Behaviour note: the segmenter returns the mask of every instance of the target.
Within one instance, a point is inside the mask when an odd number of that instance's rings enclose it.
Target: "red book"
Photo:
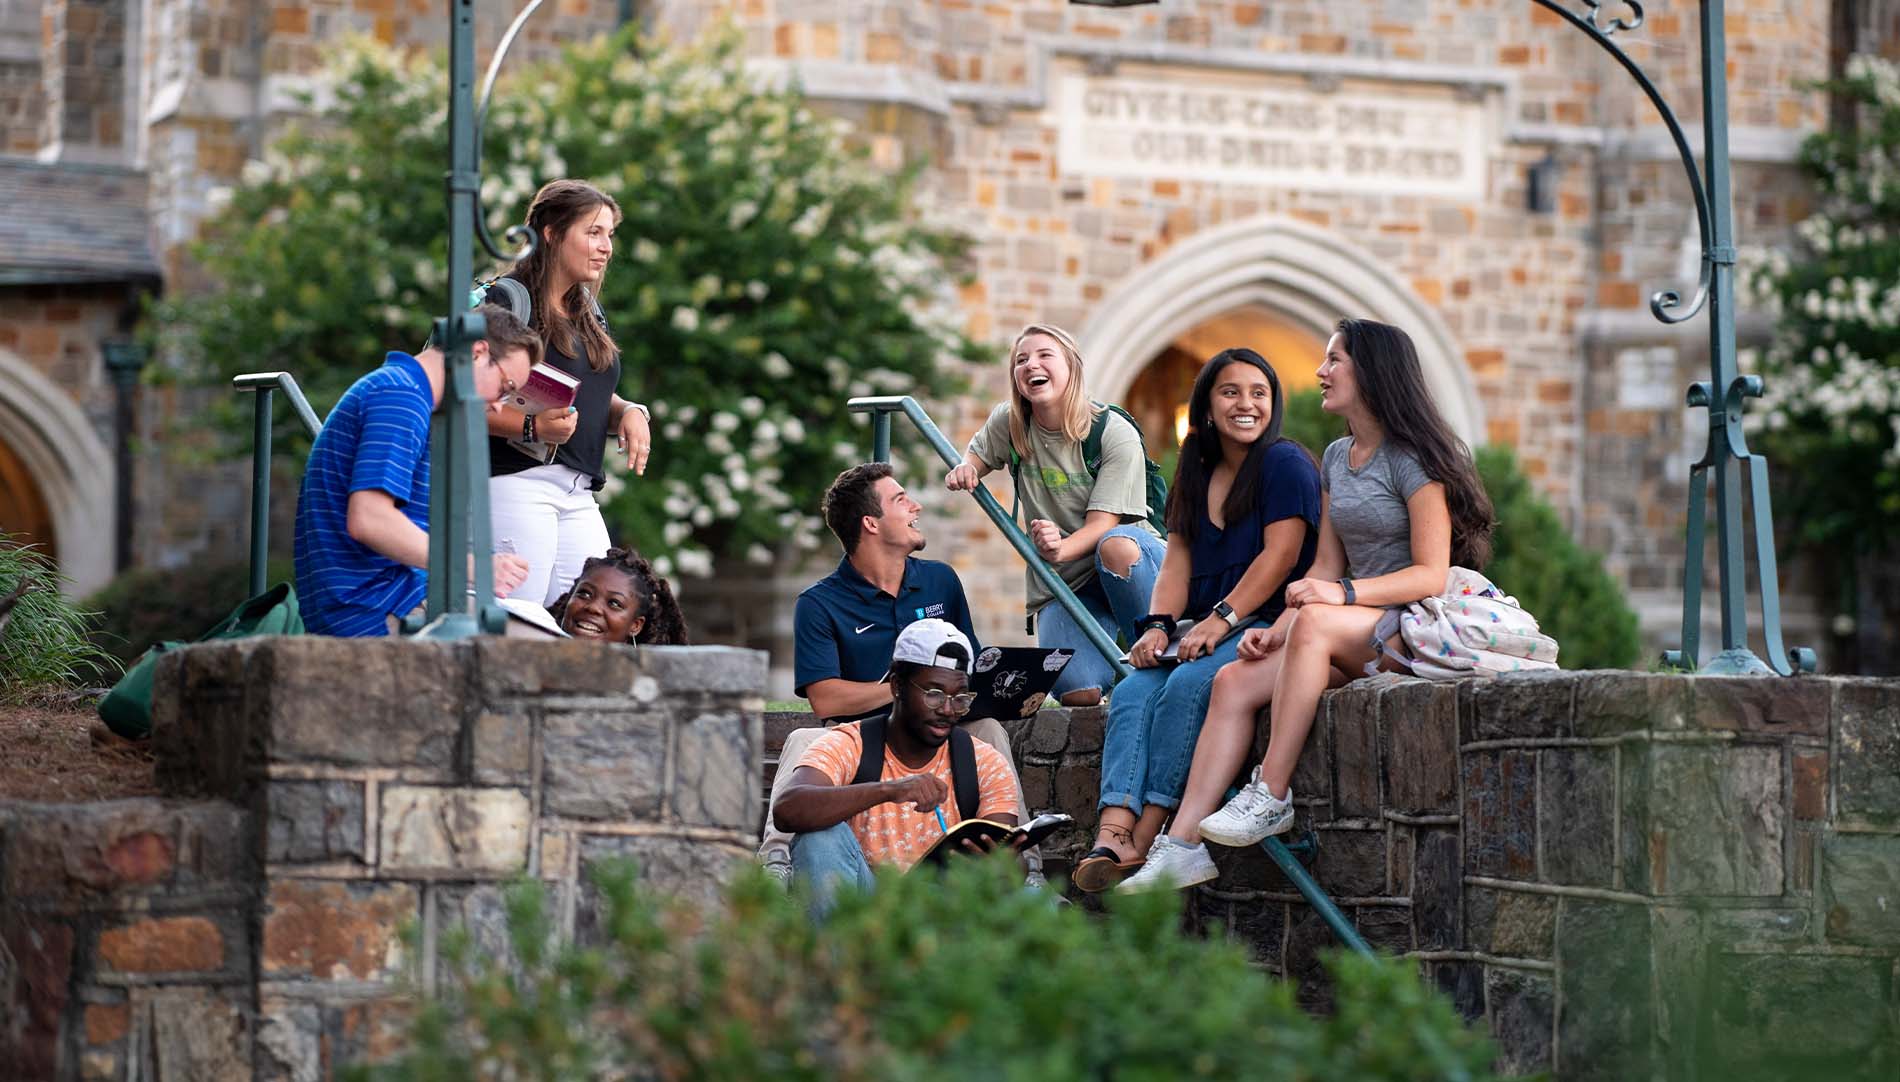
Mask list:
[[[529,415],[536,415],[542,412],[565,409],[573,405],[580,379],[543,362],[535,364],[526,383],[503,397],[502,403]],[[510,446],[542,464],[553,462],[557,447],[540,441],[525,441],[518,437],[508,440]]]
[[[504,404],[530,415],[553,409],[563,409],[572,405],[576,396],[580,379],[543,362],[533,366],[526,383],[504,398]]]

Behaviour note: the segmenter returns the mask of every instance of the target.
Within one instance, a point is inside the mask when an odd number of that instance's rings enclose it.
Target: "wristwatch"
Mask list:
[[[1337,580],[1342,589],[1345,605],[1356,605],[1356,592],[1353,581],[1350,577]]]
[[[1215,605],[1211,611],[1211,615],[1221,618],[1229,625],[1230,629],[1238,624],[1238,620],[1231,605],[1224,599]]]

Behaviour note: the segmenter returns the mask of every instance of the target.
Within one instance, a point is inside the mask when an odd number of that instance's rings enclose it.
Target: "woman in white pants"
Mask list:
[[[631,472],[644,473],[652,439],[646,407],[619,397],[620,355],[593,296],[612,254],[614,230],[621,216],[613,198],[585,181],[555,180],[541,188],[530,206],[527,223],[537,236],[538,247],[508,275],[522,284],[532,301],[529,323],[545,342],[545,362],[579,380],[574,405],[564,412],[545,412],[533,416],[505,407],[489,415],[492,525],[497,551],[512,551],[529,563],[528,577],[510,596],[549,606],[577,580],[587,559],[605,554],[611,543],[594,494],[604,485],[606,440],[612,432]],[[553,461],[544,464],[510,444],[511,440],[536,441],[556,447]],[[500,300],[500,285],[488,291],[490,300]]]

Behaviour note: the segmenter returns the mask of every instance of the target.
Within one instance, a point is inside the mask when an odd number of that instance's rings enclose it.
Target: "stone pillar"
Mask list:
[[[262,868],[257,907],[255,1066],[261,1080],[330,1077],[340,1065],[383,1051],[404,1018],[397,980],[409,971],[431,986],[440,974],[435,947],[448,927],[464,926],[485,950],[505,949],[502,884],[525,874],[545,883],[562,934],[587,939],[600,923],[590,873],[605,859],[633,857],[647,887],[713,901],[728,874],[755,846],[764,655],[720,647],[630,649],[584,643],[489,639],[455,643],[293,637],[256,639],[194,647],[166,660],[158,677],[156,729],[160,782],[170,790],[235,800],[251,811],[251,847]]]

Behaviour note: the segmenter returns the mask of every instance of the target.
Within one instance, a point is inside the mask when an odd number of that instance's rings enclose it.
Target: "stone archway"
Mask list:
[[[0,348],[0,432],[4,432],[11,452],[37,485],[50,519],[60,570],[70,581],[68,589],[81,596],[109,582],[114,572],[114,468],[112,456],[72,397],[14,354]]]
[[[1224,313],[1251,306],[1267,310],[1325,340],[1340,317],[1361,316],[1400,326],[1413,336],[1428,385],[1451,428],[1475,448],[1485,440],[1482,406],[1456,343],[1434,310],[1370,254],[1331,233],[1297,221],[1262,216],[1212,229],[1191,237],[1133,275],[1097,305],[1080,338],[1092,392],[1111,402],[1123,395],[1143,368],[1182,334]]]

